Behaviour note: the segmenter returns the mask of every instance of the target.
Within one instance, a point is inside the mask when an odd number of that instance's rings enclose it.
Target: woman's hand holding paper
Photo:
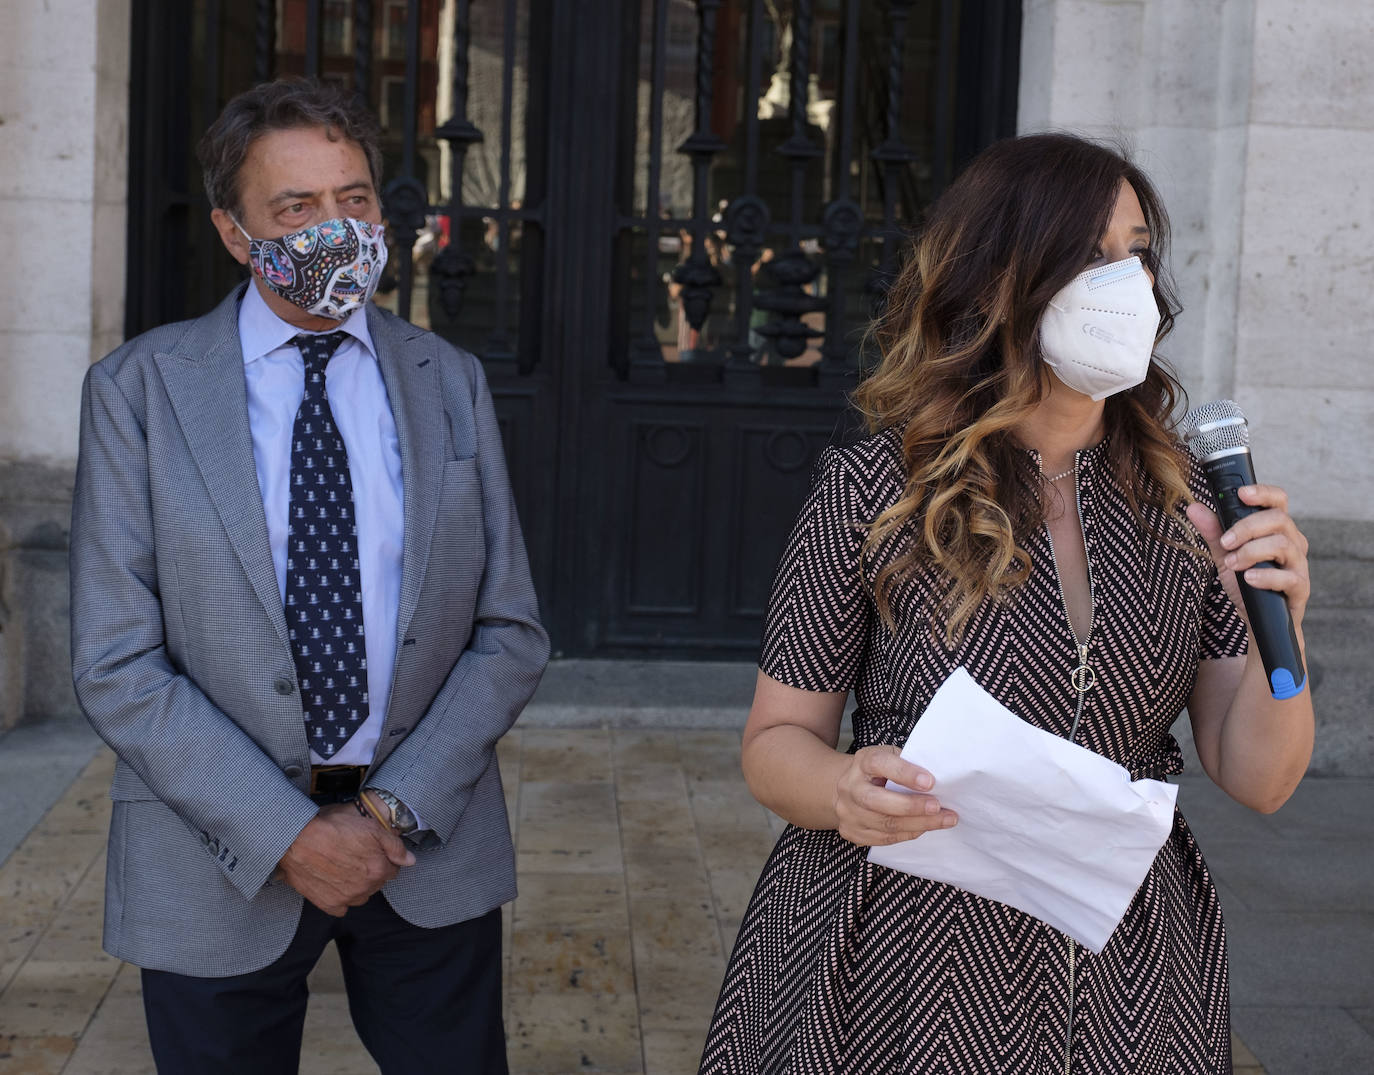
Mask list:
[[[931,793],[935,781],[930,773],[902,758],[897,746],[881,745],[861,749],[854,754],[850,764],[841,774],[835,788],[834,807],[840,835],[858,846],[879,846],[910,840],[934,829],[948,828],[957,823],[957,815],[943,808]],[[888,781],[911,789],[911,794],[887,788]]]

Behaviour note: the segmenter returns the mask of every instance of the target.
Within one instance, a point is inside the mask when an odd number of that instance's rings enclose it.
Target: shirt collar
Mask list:
[[[303,331],[284,321],[269,308],[254,282],[250,280],[240,304],[238,319],[239,338],[245,366],[250,364],[288,344]],[[376,359],[376,351],[367,325],[366,306],[351,312],[333,331],[341,331],[357,340],[366,353]]]

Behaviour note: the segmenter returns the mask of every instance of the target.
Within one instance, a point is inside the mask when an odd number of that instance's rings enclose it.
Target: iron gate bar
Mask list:
[[[220,88],[222,63],[221,22],[222,9],[221,0],[206,0],[206,8],[203,26],[205,34],[205,56],[204,60],[205,82],[203,88],[203,122],[208,126],[219,113],[221,109],[219,89]]]
[[[699,26],[696,83],[696,130],[679,148],[679,152],[690,155],[693,163],[693,209],[692,220],[693,249],[689,258],[674,269],[671,279],[682,286],[679,302],[690,326],[700,333],[709,315],[713,289],[723,283],[719,273],[710,262],[706,250],[706,235],[708,228],[709,171],[712,159],[725,145],[710,129],[713,87],[716,16],[721,0],[698,0]]]
[[[762,62],[762,35],[760,28],[763,17],[762,0],[751,0],[748,30],[748,54],[744,103],[745,133],[745,172],[743,193],[731,203],[726,212],[727,240],[734,249],[736,268],[736,296],[737,338],[729,348],[730,364],[738,370],[752,366],[753,350],[750,331],[753,308],[753,266],[761,254],[771,222],[771,214],[765,201],[758,196],[759,130],[758,107]]]
[[[469,93],[471,35],[470,30],[470,0],[456,0],[454,31],[454,67],[452,85],[454,117],[436,133],[441,137],[459,141],[464,154],[470,145],[483,140],[483,133],[472,124],[467,112]],[[455,184],[450,192],[451,202],[461,211],[461,183],[456,182],[462,175],[458,172],[455,177]]]
[[[402,169],[404,176],[414,179],[418,116],[418,78],[420,43],[420,0],[408,0],[406,22],[406,57],[404,91],[403,158]],[[408,317],[409,303],[404,316]]]
[[[510,217],[509,211],[511,176],[512,138],[517,6],[516,0],[505,0],[504,9],[501,138],[500,170],[496,215],[498,243],[496,254],[496,306],[494,326],[486,345],[486,357],[495,360],[509,360],[516,357],[508,334]]]
[[[414,273],[413,247],[420,228],[424,226],[428,202],[428,192],[415,176],[415,160],[418,114],[418,94],[417,90],[420,40],[419,0],[407,0],[406,46],[402,164],[400,174],[387,185],[385,193],[385,213],[399,259],[397,311],[402,318],[410,319]]]
[[[756,305],[777,315],[759,329],[760,334],[771,340],[774,353],[784,361],[799,357],[806,351],[809,340],[823,333],[806,325],[802,318],[804,314],[822,309],[825,305],[804,289],[817,278],[820,268],[802,249],[801,244],[806,233],[803,217],[805,174],[807,166],[824,152],[811,139],[807,131],[807,108],[811,52],[812,0],[795,0],[789,96],[789,114],[793,132],[777,151],[791,162],[791,203],[787,235],[791,246],[785,253],[767,263],[763,270],[778,286],[758,293]]]
[[[763,0],[751,0],[748,47],[749,53],[748,61],[745,116],[746,130],[745,192],[757,195],[759,156],[759,130],[758,101],[761,82],[763,36],[760,29],[763,19]]]
[[[373,43],[372,10],[372,0],[354,0],[354,61],[353,84],[356,97],[367,107],[371,108]]]
[[[526,53],[526,72],[531,74],[526,80],[526,102],[523,134],[525,153],[524,197],[519,211],[511,211],[511,218],[522,221],[521,251],[518,276],[521,325],[531,326],[529,330],[517,330],[516,346],[518,354],[515,371],[524,379],[535,373],[544,353],[541,317],[545,306],[548,232],[547,220],[550,127],[549,96],[553,48],[567,46],[559,39],[557,46],[551,34],[534,32],[533,27],[550,27],[554,24],[552,10],[557,0],[530,0],[527,10]]]
[[[629,376],[629,362],[661,366],[665,358],[655,330],[655,308],[660,282],[658,268],[661,210],[659,204],[661,195],[663,98],[665,78],[668,0],[655,0],[652,35],[649,141],[644,219],[646,241],[644,268],[645,307],[641,331],[634,339],[631,350],[622,357],[620,352],[612,352],[612,365],[619,379],[624,380]]]
[[[305,72],[306,77],[319,79],[321,71],[321,44],[322,28],[321,9],[323,0],[307,0],[306,11]]]
[[[448,243],[431,264],[431,275],[437,282],[441,306],[450,319],[458,319],[468,280],[476,270],[474,259],[462,252],[461,231],[463,204],[462,185],[468,151],[471,145],[485,140],[482,132],[472,124],[467,114],[470,64],[470,0],[457,0],[454,28],[454,54],[452,88],[453,116],[435,131],[435,136],[448,141],[451,153]]]
[[[937,49],[934,136],[933,144],[935,151],[932,155],[932,178],[934,190],[943,190],[950,180],[951,120],[950,100],[959,14],[957,0],[941,0],[939,16],[939,44]]]
[[[790,70],[789,116],[792,126],[792,135],[782,149],[783,154],[793,159],[794,165],[819,155],[820,151],[808,134],[807,109],[809,86],[813,0],[795,0],[793,42]],[[795,229],[801,218],[802,191],[794,186],[792,193],[792,214]]]
[[[608,112],[617,135],[616,149],[604,172],[615,222],[609,237],[616,274],[607,291],[606,311],[609,327],[605,362],[618,378],[620,369],[633,364],[633,357],[643,325],[635,315],[634,304],[642,291],[637,285],[636,231],[619,226],[622,208],[632,214],[636,212],[636,181],[638,177],[638,133],[644,126],[639,119],[640,75],[645,53],[644,3],[636,0],[626,3],[619,3],[620,25],[618,29],[619,55],[610,75],[615,79],[615,92]],[[654,15],[650,14],[649,23],[652,32]],[[646,226],[645,239],[647,248],[649,234]],[[663,368],[662,360],[652,364]],[[645,203],[649,200],[646,186]]]
[[[844,283],[849,267],[856,257],[859,238],[863,228],[862,209],[850,196],[850,173],[857,90],[860,0],[848,0],[845,11],[845,33],[842,80],[842,103],[838,155],[834,161],[834,198],[824,210],[823,218],[825,229],[822,242],[827,252],[827,294],[829,306],[826,316],[826,334],[822,349],[825,372],[847,370],[850,366],[846,339]]]
[[[896,224],[897,175],[900,168],[918,159],[918,154],[902,143],[900,135],[901,89],[904,66],[904,48],[907,26],[914,0],[891,0],[888,87],[887,128],[885,140],[871,155],[879,163],[884,195],[883,252],[880,264],[870,278],[869,289],[879,304],[883,303],[896,274],[901,233]]]
[[[275,68],[276,38],[276,0],[257,0],[255,32],[255,78],[258,83],[266,82],[272,79]]]

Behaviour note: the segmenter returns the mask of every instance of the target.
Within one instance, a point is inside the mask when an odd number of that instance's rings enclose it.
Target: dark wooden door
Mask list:
[[[560,654],[742,657],[754,653],[775,565],[821,450],[855,431],[845,403],[869,356],[863,334],[922,212],[967,156],[1013,129],[1020,4],[1012,0],[289,0],[251,5],[140,0],[134,12],[149,34],[133,91],[139,151],[155,151],[174,197],[139,196],[131,210],[130,329],[209,306],[232,270],[189,267],[180,311],[167,311],[167,293],[141,286],[151,259],[182,248],[209,250],[184,132],[202,128],[227,96],[265,74],[309,73],[353,87],[377,109],[386,133],[386,208],[394,266],[381,302],[478,354],[489,373],[543,611]],[[171,107],[151,52],[171,55],[188,34],[200,53],[176,68],[194,89]]]

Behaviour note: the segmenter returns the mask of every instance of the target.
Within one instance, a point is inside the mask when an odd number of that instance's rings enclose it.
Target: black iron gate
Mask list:
[[[394,266],[380,301],[481,356],[493,386],[544,615],[563,654],[744,656],[754,650],[774,567],[819,450],[845,432],[844,402],[865,360],[863,331],[898,264],[905,232],[966,157],[1014,128],[1019,0],[345,0],[140,0],[135,9],[131,139],[129,331],[205,310],[233,283],[235,267],[216,253],[189,146],[229,95],[264,76],[305,73],[349,85],[378,111],[386,134],[384,199]],[[168,263],[187,270],[168,281]]]

